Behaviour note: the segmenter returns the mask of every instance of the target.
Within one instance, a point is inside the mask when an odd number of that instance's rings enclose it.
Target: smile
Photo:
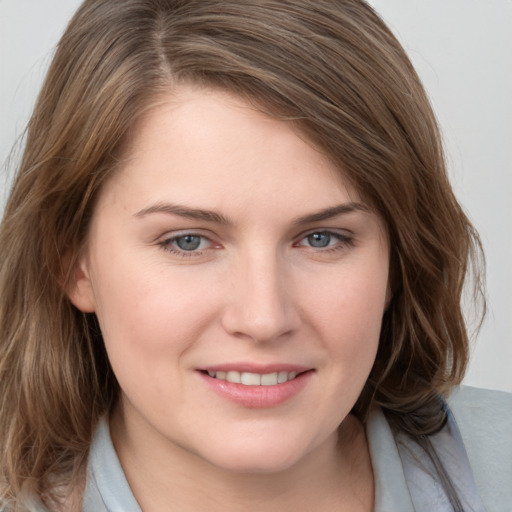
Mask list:
[[[290,400],[301,392],[308,384],[316,373],[314,368],[294,365],[273,365],[258,368],[250,364],[240,364],[236,366],[231,365],[200,369],[197,373],[207,387],[221,397],[241,407],[255,409],[275,407]]]
[[[285,383],[296,378],[299,372],[294,371],[282,371],[262,374],[249,372],[232,371],[208,371],[209,376],[216,379],[233,383],[249,386],[272,386]]]

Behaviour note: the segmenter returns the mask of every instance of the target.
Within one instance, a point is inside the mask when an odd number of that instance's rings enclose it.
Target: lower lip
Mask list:
[[[275,407],[282,404],[296,396],[306,385],[313,374],[312,369],[299,375],[295,378],[287,382],[269,386],[249,386],[213,378],[208,375],[201,372],[199,374],[207,385],[220,396],[229,400],[240,406],[247,408],[268,408]]]

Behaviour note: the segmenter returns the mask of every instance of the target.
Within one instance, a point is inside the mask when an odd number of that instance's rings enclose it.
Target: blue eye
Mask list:
[[[177,245],[179,249],[186,251],[195,251],[200,247],[201,243],[203,237],[198,236],[196,235],[188,234],[183,236],[177,237],[174,240],[175,244]]]
[[[178,256],[197,255],[202,254],[202,251],[211,248],[212,242],[207,237],[193,233],[184,233],[164,239],[158,244],[165,250]]]
[[[316,232],[318,233],[313,233],[307,236],[306,238],[308,242],[311,247],[319,248],[323,248],[328,247],[331,243],[332,234],[328,232]]]
[[[342,250],[353,245],[353,237],[349,235],[333,231],[324,230],[326,231],[320,231],[310,232],[298,241],[297,246],[313,249],[325,250],[321,252]]]

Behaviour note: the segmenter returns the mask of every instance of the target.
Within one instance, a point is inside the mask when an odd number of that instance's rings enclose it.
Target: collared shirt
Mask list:
[[[454,409],[466,423],[474,423],[466,426],[466,436],[462,435],[452,410],[445,404],[448,420],[444,428],[437,434],[428,438],[436,454],[449,475],[461,501],[461,510],[465,512],[512,512],[512,457],[507,458],[512,452],[512,398],[508,394],[465,388],[464,393],[457,389],[454,394]],[[366,425],[366,431],[374,474],[375,488],[375,499],[374,512],[452,512],[456,510],[449,501],[443,487],[440,483],[430,457],[410,438],[402,434],[395,435],[380,408],[373,408]],[[112,443],[107,422],[103,420],[99,426],[90,452],[87,487],[84,497],[83,512],[142,512],[129,486]],[[500,439],[505,445],[503,460],[495,460],[494,451],[485,469],[478,468],[479,479],[474,479],[473,466],[487,461],[475,459],[491,451],[483,445],[493,446],[493,441],[481,437],[482,417],[494,410],[494,416],[503,415],[499,420],[498,433],[508,433]],[[509,481],[508,487],[495,494],[490,478],[496,478],[497,483]],[[472,446],[469,456],[466,447],[468,440]],[[485,439],[482,446],[475,446],[481,439]],[[493,417],[486,417],[486,421],[492,423]],[[484,504],[484,498],[487,503],[487,510]],[[493,475],[494,470],[500,473]]]

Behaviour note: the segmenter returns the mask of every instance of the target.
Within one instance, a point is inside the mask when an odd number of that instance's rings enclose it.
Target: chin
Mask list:
[[[252,440],[249,442],[230,443],[229,447],[220,448],[212,452],[210,448],[209,453],[203,453],[202,457],[212,464],[226,471],[242,474],[269,474],[285,471],[296,465],[307,453],[303,447],[299,447],[294,443],[275,442],[275,440],[271,443],[257,443]]]

